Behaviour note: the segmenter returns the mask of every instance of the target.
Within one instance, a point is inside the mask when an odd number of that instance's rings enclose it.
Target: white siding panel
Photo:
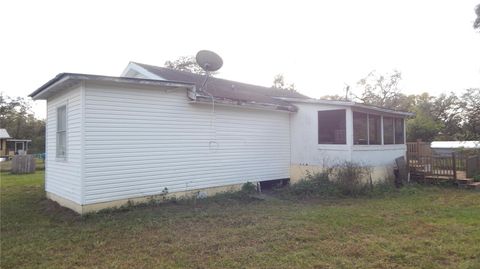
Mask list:
[[[68,90],[61,92],[54,97],[47,100],[47,115],[46,138],[46,151],[47,155],[46,164],[45,190],[75,202],[81,204],[81,128],[82,124],[81,119],[82,111],[81,107],[82,97],[80,84]],[[67,107],[67,155],[66,159],[56,159],[56,138],[57,116],[57,107],[64,105],[65,103]]]
[[[216,106],[213,114],[211,105],[190,104],[185,90],[171,90],[140,88],[125,88],[87,83],[85,109],[85,204],[156,194],[160,193],[165,187],[172,192],[243,183],[249,181],[271,180],[289,177],[290,155],[289,113]]]

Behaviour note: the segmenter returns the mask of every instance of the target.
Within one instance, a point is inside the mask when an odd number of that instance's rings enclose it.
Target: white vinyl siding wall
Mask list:
[[[118,86],[111,86],[88,82],[86,86],[85,123],[84,197],[87,204],[158,194],[167,187],[170,193],[181,191],[243,183],[249,181],[271,180],[289,177],[290,156],[289,113],[220,106],[216,105],[214,115],[211,105],[189,103],[185,89],[129,88]]]
[[[82,87],[79,85],[62,92],[47,100],[47,115],[46,138],[46,165],[45,188],[47,192],[50,192],[75,202],[81,205],[81,120],[82,110],[81,105],[82,99],[81,95]],[[66,156],[61,158],[57,158],[57,109],[66,104],[66,121],[67,125],[66,130]]]

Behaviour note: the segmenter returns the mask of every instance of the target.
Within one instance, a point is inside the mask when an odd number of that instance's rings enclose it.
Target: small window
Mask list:
[[[354,144],[360,145],[364,145],[368,144],[368,131],[367,114],[363,113],[355,112],[353,114],[353,126],[354,140]]]
[[[318,144],[346,144],[346,110],[330,110],[326,111],[318,111]]]
[[[56,156],[60,158],[65,158],[66,156],[67,145],[66,140],[67,128],[67,124],[66,105],[57,108],[57,122],[56,143]]]
[[[384,117],[383,120],[384,138],[384,144],[394,144],[394,119],[390,117]]]
[[[375,115],[369,114],[369,144],[373,145],[377,145],[381,144],[381,117],[377,115]]]
[[[404,120],[401,118],[396,118],[395,121],[395,144],[404,144]]]

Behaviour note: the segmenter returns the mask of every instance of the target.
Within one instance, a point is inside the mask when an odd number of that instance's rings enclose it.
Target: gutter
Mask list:
[[[394,110],[375,106],[367,105],[359,103],[348,101],[325,100],[317,99],[309,98],[311,99],[290,98],[286,97],[273,97],[273,98],[284,101],[294,103],[299,103],[318,104],[338,106],[342,106],[355,108],[359,108],[368,110],[381,112],[393,114],[401,115],[406,117],[415,115],[415,113]]]
[[[149,79],[138,78],[105,76],[85,74],[73,73],[60,73],[52,79],[40,87],[29,95],[34,100],[39,98],[39,95],[47,93],[50,89],[57,86],[61,86],[63,83],[67,83],[69,81],[93,81],[121,83],[133,84],[142,85],[163,86],[177,88],[186,88],[190,89],[194,88],[194,84],[190,83],[172,81]]]
[[[297,112],[298,108],[293,105],[283,105],[268,103],[263,103],[252,101],[239,100],[233,99],[213,97],[206,95],[200,94],[194,89],[188,92],[188,96],[192,101],[189,102],[191,103],[206,104],[210,104],[215,103],[215,105],[231,106],[255,109],[268,110],[272,111],[293,112]]]

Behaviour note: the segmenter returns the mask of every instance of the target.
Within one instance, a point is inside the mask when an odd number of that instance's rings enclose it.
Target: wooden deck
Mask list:
[[[413,143],[407,143],[407,160],[409,172],[412,180],[424,182],[431,182],[452,181],[461,186],[471,188],[480,189],[480,182],[474,182],[473,177],[475,174],[480,173],[480,155],[467,155],[455,152],[450,155],[439,155],[432,151],[428,143],[418,141]]]

